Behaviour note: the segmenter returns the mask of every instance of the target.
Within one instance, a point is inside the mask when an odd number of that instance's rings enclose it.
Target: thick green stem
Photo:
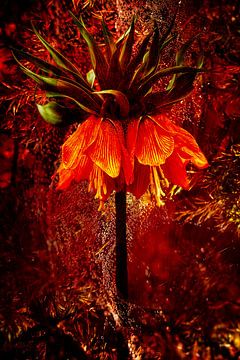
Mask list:
[[[124,300],[128,300],[128,280],[127,257],[127,247],[126,224],[126,191],[116,192],[115,198],[116,214],[116,280],[117,296]]]

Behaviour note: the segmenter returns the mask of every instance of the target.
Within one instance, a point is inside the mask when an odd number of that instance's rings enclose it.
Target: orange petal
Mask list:
[[[78,158],[88,146],[92,144],[96,138],[101,122],[101,118],[97,118],[94,116],[90,116],[83,124],[79,125],[77,129],[67,140],[62,147],[62,162],[65,168],[75,168],[78,163]]]
[[[82,180],[88,180],[89,178],[90,173],[93,167],[93,163],[89,157],[85,155],[83,155],[79,157],[77,166],[74,170],[74,179],[78,182]]]
[[[128,124],[127,131],[127,135],[126,139],[127,147],[129,153],[132,159],[134,159],[134,157],[136,145],[138,133],[139,123],[140,125],[140,119],[134,119]]]
[[[131,192],[132,194],[138,198],[139,198],[146,192],[149,185],[150,179],[150,170],[149,166],[147,166],[140,164],[136,159],[134,169],[134,180],[132,184],[127,187],[127,191]]]
[[[176,133],[177,129],[176,128],[177,126],[172,123],[172,122],[167,115],[163,113],[164,114],[155,115],[152,117],[151,118],[153,121],[154,122],[160,126],[165,132],[171,135],[177,134]]]
[[[118,176],[120,172],[121,162],[121,145],[119,139],[119,134],[114,125],[108,120],[103,120],[99,129],[96,139],[92,145],[88,147],[85,153],[91,158],[93,162],[107,174],[111,177],[114,178]]]
[[[173,184],[178,185],[187,190],[189,189],[189,182],[186,170],[186,166],[189,161],[189,159],[183,159],[174,151],[172,155],[167,159],[165,164],[161,166],[162,169],[165,177],[173,183]]]
[[[137,141],[136,145],[135,154],[139,162],[145,165],[158,166],[165,163],[166,159],[172,154],[174,147],[174,141],[172,136],[150,118],[146,117],[145,119],[141,121],[139,125]]]
[[[177,149],[181,157],[191,161],[193,164],[199,168],[204,168],[208,166],[208,162],[204,155],[201,151],[195,139],[189,132],[182,128],[174,124],[163,114],[154,117],[154,121],[155,121],[163,128],[167,130],[171,133],[174,138],[174,148]]]
[[[198,147],[198,151],[192,151],[190,147],[189,149],[186,145],[184,148],[183,146],[179,152],[179,155],[184,158],[187,155],[191,162],[197,167],[201,169],[208,167],[208,162],[206,158],[199,148]]]
[[[57,188],[59,190],[64,190],[68,188],[71,183],[73,179],[73,171],[69,169],[66,169],[61,165],[58,170],[57,173],[59,176],[59,178]]]
[[[192,135],[187,131],[175,125],[174,126],[176,130],[176,135],[174,136],[175,146],[176,150],[178,151],[180,156],[189,160],[196,166],[199,168],[204,168],[208,167],[208,162],[204,155],[201,151],[196,141]]]

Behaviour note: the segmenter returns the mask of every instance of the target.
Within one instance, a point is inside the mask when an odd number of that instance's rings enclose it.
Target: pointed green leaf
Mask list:
[[[177,51],[176,58],[176,66],[179,66],[183,64],[184,62],[184,58],[188,49],[190,48],[192,44],[201,34],[199,33],[191,38],[185,43],[182,46],[178,52]]]
[[[96,116],[97,112],[81,103],[75,99],[69,96],[62,94],[54,92],[47,92],[46,94],[48,98],[66,98],[73,101],[75,103],[83,110],[88,113],[95,114]]]
[[[199,57],[197,61],[197,68],[201,69],[203,65],[204,61],[204,55],[203,55],[199,56]]]
[[[117,48],[115,52],[113,54],[111,58],[107,74],[106,79],[106,84],[107,88],[110,88],[115,87],[117,90],[123,77],[124,76],[119,62],[119,56],[121,48]]]
[[[32,23],[33,30],[35,34],[42,43],[46,48],[56,63],[56,64],[65,69],[70,70],[78,74],[79,74],[79,72],[78,68],[74,65],[67,59],[58,51],[51,46],[38,32]]]
[[[100,84],[104,89],[105,86],[105,82],[107,70],[108,68],[106,60],[92,36],[87,30],[84,25],[83,20],[79,21],[71,11],[70,13],[75,23],[78,27],[80,31],[81,34],[86,42],[88,46],[91,60],[93,68]]]
[[[171,22],[169,26],[166,31],[161,38],[161,39],[159,44],[161,48],[162,48],[162,47],[167,40],[173,29],[175,23],[177,12],[178,14],[179,7],[177,6],[175,13]]]
[[[27,60],[35,65],[47,73],[51,73],[55,75],[59,75],[59,77],[62,73],[62,70],[57,67],[56,66],[49,63],[26,52],[22,50],[16,49],[12,49],[13,53],[13,54],[17,53]]]
[[[102,25],[103,33],[107,50],[107,52],[106,50],[108,60],[109,62],[111,58],[116,49],[116,46],[113,37],[108,28],[104,20],[104,18],[102,18]]]
[[[166,41],[161,45],[160,51],[162,54],[162,52],[165,48],[166,47],[167,47],[170,42],[177,38],[177,35],[175,34],[173,35],[168,37]]]
[[[146,65],[147,65],[149,57],[149,51],[147,51],[144,55],[143,57],[141,66],[138,67],[134,72],[130,83],[129,88],[133,88],[136,84],[140,83],[144,77]]]
[[[162,78],[173,74],[188,73],[194,73],[200,71],[200,70],[194,68],[182,66],[175,66],[173,67],[164,69],[159,71],[154,74],[146,81],[139,87],[138,94],[141,95],[145,95],[149,90],[158,80]]]
[[[173,89],[169,90],[161,91],[151,94],[145,97],[145,102],[148,103],[152,104],[156,109],[156,110],[164,106],[168,106],[180,101],[190,94],[194,87],[193,85],[197,74],[197,72],[189,73],[182,74],[178,77],[177,78]]]
[[[96,96],[93,92],[90,92],[84,88],[77,85],[68,81],[64,80],[60,78],[53,78],[40,75],[33,72],[25,67],[15,58],[24,73],[35,81],[41,86],[43,90],[54,92],[72,97],[78,101],[84,102],[94,108],[92,110],[99,110],[101,106],[101,102],[100,98]]]
[[[176,66],[180,66],[184,64],[184,60],[187,50],[191,47],[192,43],[202,34],[198,34],[190,38],[186,43],[185,42],[177,53],[176,56]],[[170,81],[168,85],[167,89],[172,89],[177,77],[175,73],[174,75]]]
[[[128,26],[128,29],[120,36],[116,42],[116,46],[118,47],[121,46],[121,45],[123,41],[127,36],[129,33],[131,29],[131,25],[129,28]]]
[[[149,51],[148,57],[148,61],[146,65],[146,74],[148,75],[154,71],[158,65],[159,61],[159,55],[160,51],[159,42],[160,37],[158,28],[156,22],[153,24],[155,24],[154,33],[151,45]]]
[[[134,42],[135,20],[135,16],[134,16],[130,25],[128,34],[123,44],[119,59],[120,64],[123,71],[125,70],[127,63],[128,65],[132,54],[132,50]]]
[[[152,35],[152,33],[149,33],[144,39],[138,50],[136,54],[131,61],[128,67],[128,69],[133,70],[131,69],[136,70],[137,66],[143,61],[144,63],[144,57],[146,63],[146,57],[145,59],[146,54],[146,50],[150,39]]]
[[[150,32],[144,39],[142,43],[138,49],[137,52],[127,67],[123,75],[123,77],[119,87],[121,89],[129,88],[130,85],[133,81],[137,72],[138,69],[140,74],[143,68],[139,67],[139,70],[138,67],[141,63],[142,62],[144,62],[144,57],[149,53],[145,53],[150,39],[152,35]]]

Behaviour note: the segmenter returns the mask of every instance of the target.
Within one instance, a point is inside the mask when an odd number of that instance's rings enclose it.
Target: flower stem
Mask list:
[[[126,191],[116,192],[115,198],[116,214],[116,280],[117,296],[124,300],[128,300],[128,280],[127,257],[127,246],[126,223]]]

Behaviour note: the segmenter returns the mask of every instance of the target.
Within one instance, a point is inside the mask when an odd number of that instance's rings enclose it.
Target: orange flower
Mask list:
[[[123,188],[125,183],[131,184],[133,176],[133,167],[130,161],[130,158],[125,147],[124,133],[119,121],[112,121],[108,119],[99,118],[92,115],[82,124],[78,128],[67,140],[62,147],[62,161],[58,170],[59,178],[58,189],[64,189],[68,187],[73,180],[78,182],[82,180],[89,180],[89,190],[96,192],[96,198],[99,198],[101,202],[107,199],[113,190]]]
[[[89,190],[93,190],[101,202],[107,199],[113,190],[122,190],[127,184],[127,190],[139,197],[145,193],[150,185],[150,191],[155,197],[158,206],[162,203],[161,198],[164,193],[161,186],[162,181],[167,186],[169,181],[186,189],[190,188],[185,166],[191,161],[197,168],[203,168],[209,165],[193,137],[186,131],[175,125],[164,115],[152,117],[148,116],[131,120],[127,127],[126,139],[120,122],[91,116],[67,139],[62,148],[62,161],[58,170],[59,178],[58,189],[66,189],[72,181],[89,180]]]
[[[165,114],[161,114],[153,117],[147,116],[137,119],[132,120],[128,127],[127,140],[127,145],[131,158],[135,161],[134,172],[134,181],[128,188],[137,198],[145,193],[150,185],[150,191],[154,196],[158,205],[162,204],[161,198],[164,194],[161,184],[169,187],[169,181],[173,184],[178,185],[185,189],[189,189],[189,181],[186,170],[187,163],[191,162],[197,167],[202,169],[208,166],[208,162],[198,146],[195,140],[191,134],[185,130],[175,125],[169,120]]]
[[[207,167],[207,161],[192,136],[186,131],[171,123],[165,114],[166,109],[180,101],[191,93],[195,79],[201,67],[201,60],[196,68],[187,66],[184,55],[196,37],[191,39],[180,48],[176,55],[176,65],[166,68],[160,67],[161,54],[175,37],[171,35],[174,19],[165,33],[161,36],[156,22],[152,32],[145,37],[138,49],[134,53],[135,16],[128,30],[115,42],[103,19],[102,26],[106,46],[104,54],[82,21],[71,14],[88,46],[92,65],[92,69],[84,77],[75,65],[52,47],[33,26],[33,31],[54,59],[56,66],[18,49],[18,54],[37,66],[41,72],[35,73],[19,63],[22,70],[42,87],[50,101],[44,105],[37,104],[41,116],[48,122],[54,125],[65,124],[72,118],[68,102],[75,105],[75,120],[81,123],[83,112],[88,113],[88,117],[67,140],[62,147],[62,162],[57,172],[59,176],[58,189],[66,189],[72,181],[89,180],[89,189],[94,192],[102,204],[114,190],[130,191],[138,198],[149,188],[158,205],[162,203],[161,198],[164,194],[163,188],[171,182],[184,188],[190,188],[186,170],[187,163],[191,162],[199,168]],[[155,86],[160,80],[163,88]],[[70,114],[66,118],[64,114]]]

